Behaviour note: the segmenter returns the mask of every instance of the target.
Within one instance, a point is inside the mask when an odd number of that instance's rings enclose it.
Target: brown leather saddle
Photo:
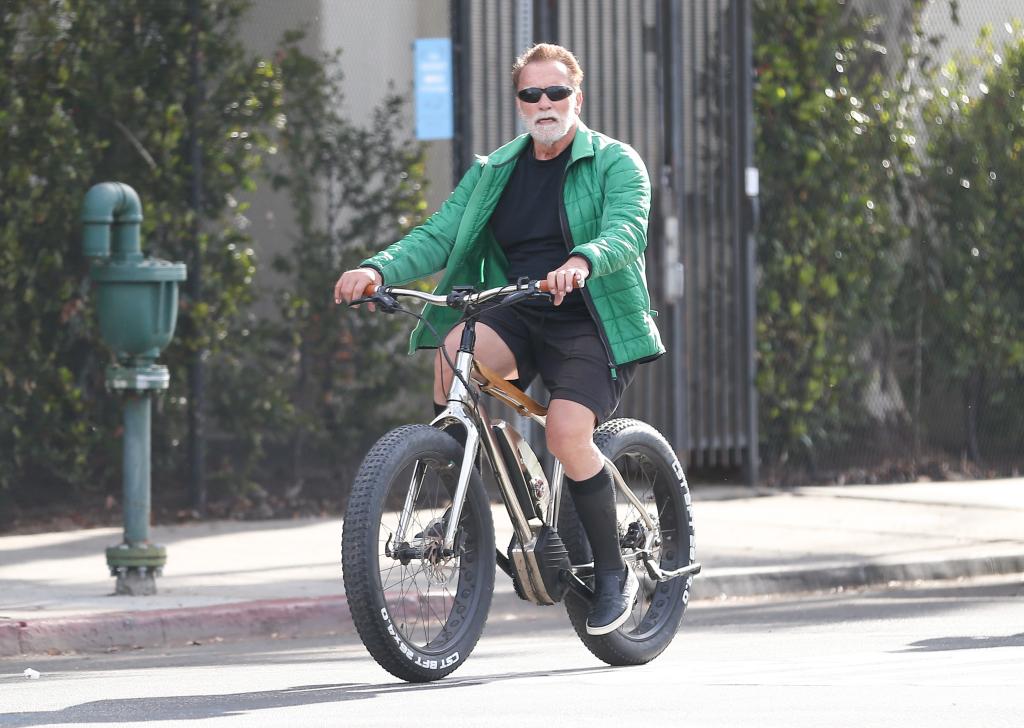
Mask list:
[[[482,391],[496,398],[510,406],[523,416],[530,416],[545,417],[547,413],[547,408],[541,405],[502,377],[496,372],[477,361],[473,361],[473,379],[479,384]]]

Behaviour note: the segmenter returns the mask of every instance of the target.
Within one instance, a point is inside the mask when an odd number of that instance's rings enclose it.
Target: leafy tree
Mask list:
[[[403,99],[393,92],[386,97],[366,128],[356,126],[343,115],[342,78],[339,55],[320,60],[304,54],[298,46],[299,34],[288,36],[280,58],[289,114],[281,142],[284,162],[274,182],[288,191],[298,213],[298,233],[292,253],[274,262],[290,281],[280,300],[293,361],[291,393],[302,418],[289,443],[293,476],[299,486],[311,482],[329,485],[335,496],[339,480],[344,483],[373,441],[389,428],[429,412],[430,358],[422,354],[410,360],[404,353],[412,319],[338,308],[333,301],[333,287],[338,275],[421,222],[426,209],[422,147],[407,138],[403,122]]]
[[[0,522],[13,516],[12,506],[84,500],[117,490],[120,465],[119,402],[104,390],[105,353],[96,330],[78,217],[84,192],[95,182],[117,179],[134,186],[144,203],[143,242],[149,255],[202,266],[203,292],[196,300],[183,288],[177,336],[162,358],[172,370],[172,384],[154,420],[154,489],[165,493],[181,480],[187,405],[186,364],[202,355],[208,374],[209,477],[212,498],[258,498],[275,489],[294,495],[310,480],[328,486],[336,499],[340,480],[380,431],[409,415],[410,401],[426,409],[430,376],[428,357],[404,358],[407,323],[340,310],[330,300],[336,274],[420,222],[424,211],[422,149],[403,135],[401,97],[391,93],[364,129],[343,117],[338,57],[315,59],[302,53],[293,33],[274,60],[251,57],[237,40],[246,0],[199,0],[200,27],[192,28],[184,4],[111,0],[10,0],[0,15],[0,153],[5,162],[0,171],[0,314],[8,328],[0,342]],[[287,189],[300,215],[294,252],[275,261],[289,282],[280,295],[282,319],[264,321],[254,316],[256,259],[239,192],[253,190],[273,172],[275,185]],[[202,154],[202,210],[192,211],[189,142],[194,133]],[[189,59],[194,49],[201,61],[201,84],[195,84]],[[285,152],[276,166],[267,164],[279,148]],[[274,467],[287,452],[289,468]]]
[[[914,138],[898,129],[904,117],[891,87],[878,19],[860,14],[838,0],[754,0],[756,153],[762,176],[762,219],[759,230],[758,381],[767,458],[785,462],[794,454],[813,459],[817,451],[846,437],[867,419],[861,399],[867,379],[865,351],[887,317],[897,284],[904,231],[892,192],[893,168],[905,164]]]
[[[973,461],[981,460],[979,438],[985,413],[991,414],[1001,436],[989,428],[993,443],[1018,448],[1024,401],[1024,298],[1020,283],[1024,267],[1024,65],[1024,33],[1017,24],[1005,44],[997,44],[990,28],[984,31],[975,54],[946,62],[933,76],[933,90],[923,110],[928,136],[924,184],[932,235],[929,250],[941,272],[929,285],[925,335],[936,384],[961,393],[965,412],[964,447]]]
[[[232,191],[253,187],[269,146],[269,134],[281,120],[281,84],[273,63],[249,57],[235,38],[245,3],[240,0],[202,0],[198,47],[203,60],[206,96],[196,132],[203,152],[204,191],[200,240],[192,234],[194,214],[188,204],[191,169],[188,159],[191,25],[181,3],[140,3],[129,0],[9,0],[0,15],[0,147],[0,247],[5,335],[0,342],[0,437],[0,500],[25,502],[87,496],[112,488],[120,460],[116,437],[119,408],[114,396],[102,392],[106,356],[97,336],[80,240],[79,210],[84,192],[94,183],[115,178],[133,185],[144,202],[143,242],[150,255],[197,264],[189,254],[197,244],[206,286],[201,301],[183,297],[177,337],[162,359],[171,366],[173,384],[157,422],[154,472],[172,480],[168,465],[181,459],[174,454],[183,427],[185,362],[199,350],[209,351],[211,369],[231,362],[217,359],[244,336],[244,311],[251,299],[255,262],[247,234],[233,224]],[[226,410],[213,406],[215,418]]]

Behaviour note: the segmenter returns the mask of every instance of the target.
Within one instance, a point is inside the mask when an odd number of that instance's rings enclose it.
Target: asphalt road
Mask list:
[[[0,660],[0,726],[112,725],[269,726],[471,725],[476,726],[583,725],[606,726],[897,726],[1018,727],[1024,724],[1024,582],[1019,578],[773,600],[739,600],[691,605],[679,636],[667,652],[646,667],[612,669],[602,665],[577,641],[560,611],[524,607],[521,618],[490,625],[476,651],[461,669],[442,682],[425,685],[402,684],[376,666],[351,636],[305,641],[199,645],[175,650],[140,650],[102,655],[23,658]],[[41,672],[37,680],[21,676],[25,667]]]

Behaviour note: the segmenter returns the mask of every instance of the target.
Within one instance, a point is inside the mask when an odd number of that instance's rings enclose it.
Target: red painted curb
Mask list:
[[[19,631],[25,624],[24,622],[14,621],[5,621],[0,623],[0,656],[4,656],[17,655],[21,654],[19,636]]]
[[[264,600],[200,607],[130,612],[114,612],[81,617],[39,619],[0,624],[0,657],[61,652],[101,652],[117,648],[172,646],[221,638],[225,640],[273,636],[292,637],[321,635],[351,629],[352,622],[344,595],[318,598]]]

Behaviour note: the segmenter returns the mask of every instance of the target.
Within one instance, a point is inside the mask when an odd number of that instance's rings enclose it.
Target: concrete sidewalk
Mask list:
[[[223,639],[290,637],[353,631],[342,587],[339,551],[341,527],[340,519],[304,519],[291,521],[213,522],[153,528],[153,540],[168,547],[168,564],[153,597],[113,597],[113,580],[106,572],[104,548],[121,540],[121,529],[94,529],[0,538],[0,657],[72,651],[99,651],[142,646],[177,645]],[[802,488],[779,492],[710,486],[693,488],[697,557],[705,567],[693,584],[693,599],[792,593],[913,581],[1020,573],[1024,579],[1024,479],[1009,480]],[[491,621],[540,610],[515,598],[508,578],[498,571]],[[510,530],[504,512],[495,512],[499,543],[507,543]]]

